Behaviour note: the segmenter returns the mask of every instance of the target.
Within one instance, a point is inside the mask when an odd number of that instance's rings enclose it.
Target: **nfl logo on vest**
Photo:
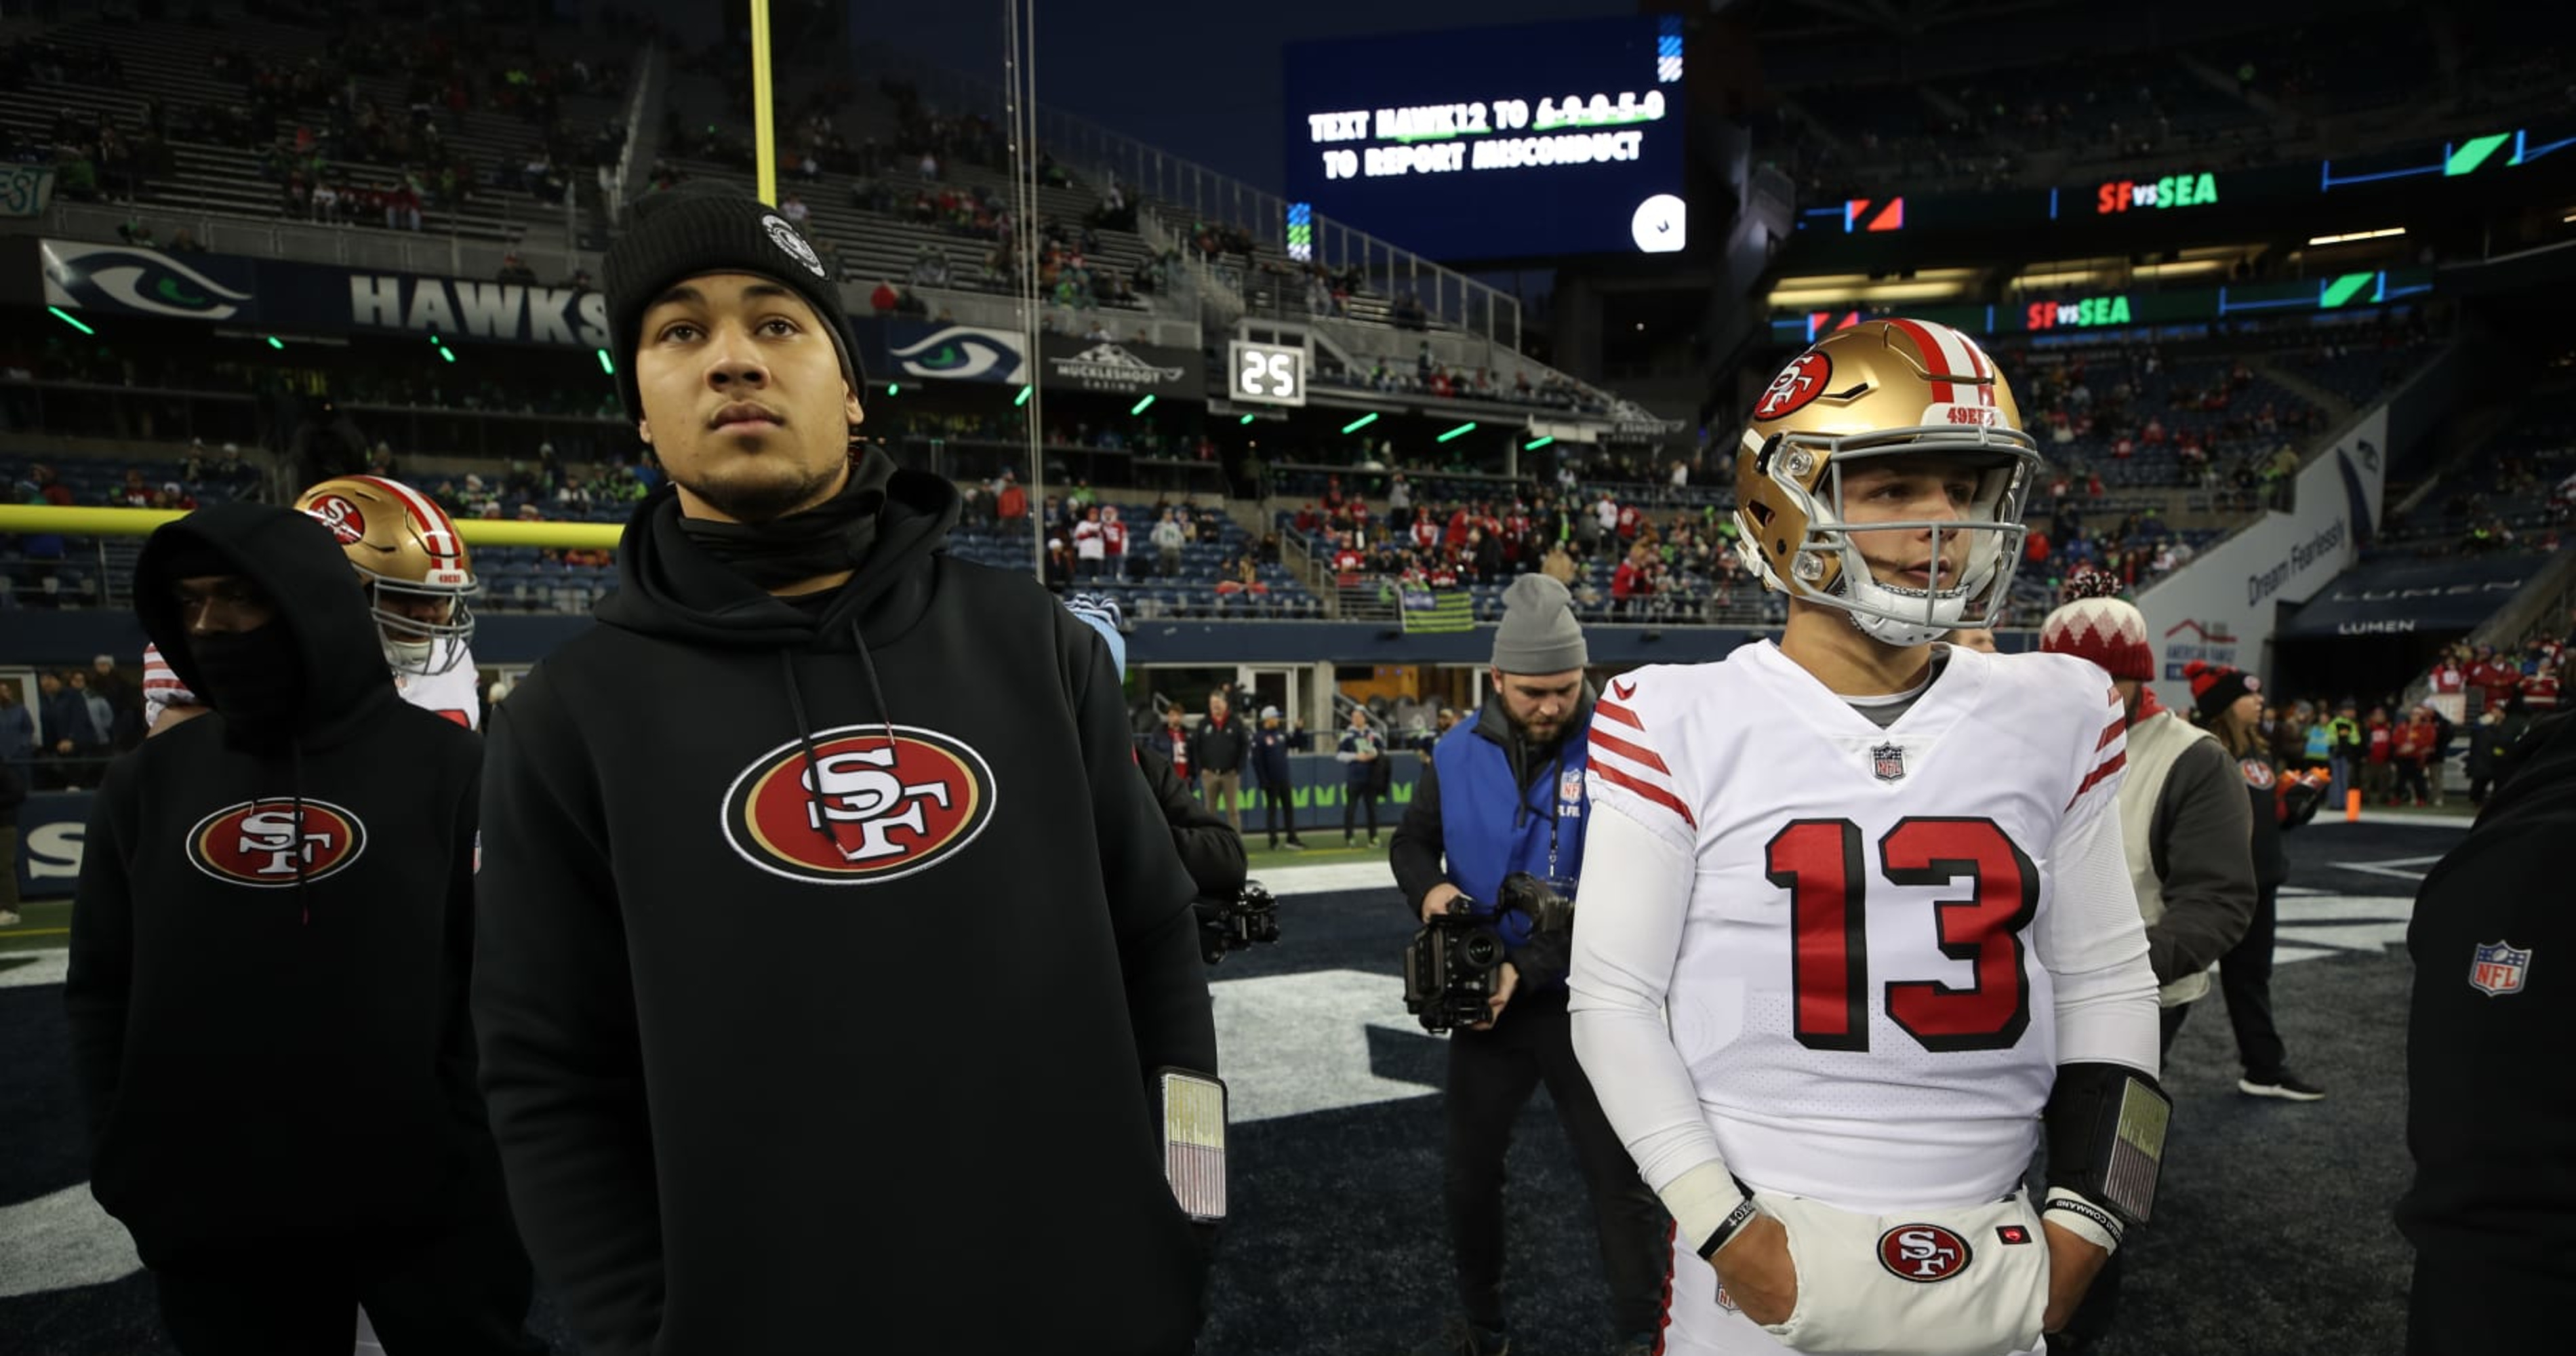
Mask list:
[[[2475,946],[2469,980],[2472,987],[2491,996],[2499,996],[2519,992],[2524,986],[2532,955],[2531,949],[2515,949],[2506,940]]]

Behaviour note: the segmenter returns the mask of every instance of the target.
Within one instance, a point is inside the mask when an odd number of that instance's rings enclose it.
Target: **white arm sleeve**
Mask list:
[[[1696,871],[1691,855],[1669,837],[1641,824],[1623,809],[1596,796],[1586,844],[1568,980],[1573,1048],[1609,1120],[1647,1182],[1674,1215],[1680,1236],[1694,1246],[1713,1235],[1744,1200],[1723,1161],[1686,1064],[1671,1040],[1664,1010]]]
[[[2130,878],[2119,815],[2107,809],[2063,826],[2049,856],[2053,897],[2036,930],[2037,955],[2054,979],[2059,1063],[2106,1062],[2126,1065],[2160,1077],[2157,985],[2149,963],[2145,931]]]

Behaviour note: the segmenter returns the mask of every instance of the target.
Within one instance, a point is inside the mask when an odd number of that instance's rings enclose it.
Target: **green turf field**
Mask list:
[[[23,902],[17,910],[22,920],[17,924],[0,930],[0,954],[67,947],[70,918],[70,900]]]
[[[1264,835],[1247,835],[1247,854],[1250,874],[1258,878],[1264,871],[1293,866],[1340,864],[1386,859],[1387,833],[1381,832],[1380,847],[1372,849],[1364,845],[1349,849],[1342,848],[1338,829],[1328,833],[1317,831],[1304,835],[1309,848],[1301,852],[1267,849]]]

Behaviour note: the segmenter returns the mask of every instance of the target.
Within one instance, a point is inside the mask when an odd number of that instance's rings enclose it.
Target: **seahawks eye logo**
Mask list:
[[[170,317],[221,320],[237,315],[253,294],[233,289],[159,252],[112,245],[96,245],[47,240],[42,247],[47,300],[54,306],[103,308]]]
[[[1017,337],[1002,331],[950,325],[891,354],[905,373],[926,379],[1014,382],[1022,379],[1024,361]]]

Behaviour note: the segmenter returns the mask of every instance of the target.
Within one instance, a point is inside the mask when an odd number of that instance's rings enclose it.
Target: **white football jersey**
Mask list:
[[[1590,795],[1689,854],[1695,866],[1664,1018],[1730,1171],[1748,1184],[1863,1213],[1994,1201],[2014,1189],[2031,1160],[2058,1059],[2055,987],[2036,946],[2037,924],[2054,906],[2051,854],[2063,831],[2110,810],[2125,758],[2123,706],[2099,668],[2055,655],[1997,657],[1953,648],[1937,680],[1885,730],[1765,641],[1713,664],[1645,667],[1611,682],[1590,726]]]
[[[393,673],[394,684],[405,701],[475,731],[480,729],[480,705],[477,699],[477,671],[471,649],[466,649],[446,672],[426,676],[408,673]],[[198,699],[169,666],[156,647],[148,645],[143,656],[143,690],[147,729],[156,727],[165,707],[199,705]]]

